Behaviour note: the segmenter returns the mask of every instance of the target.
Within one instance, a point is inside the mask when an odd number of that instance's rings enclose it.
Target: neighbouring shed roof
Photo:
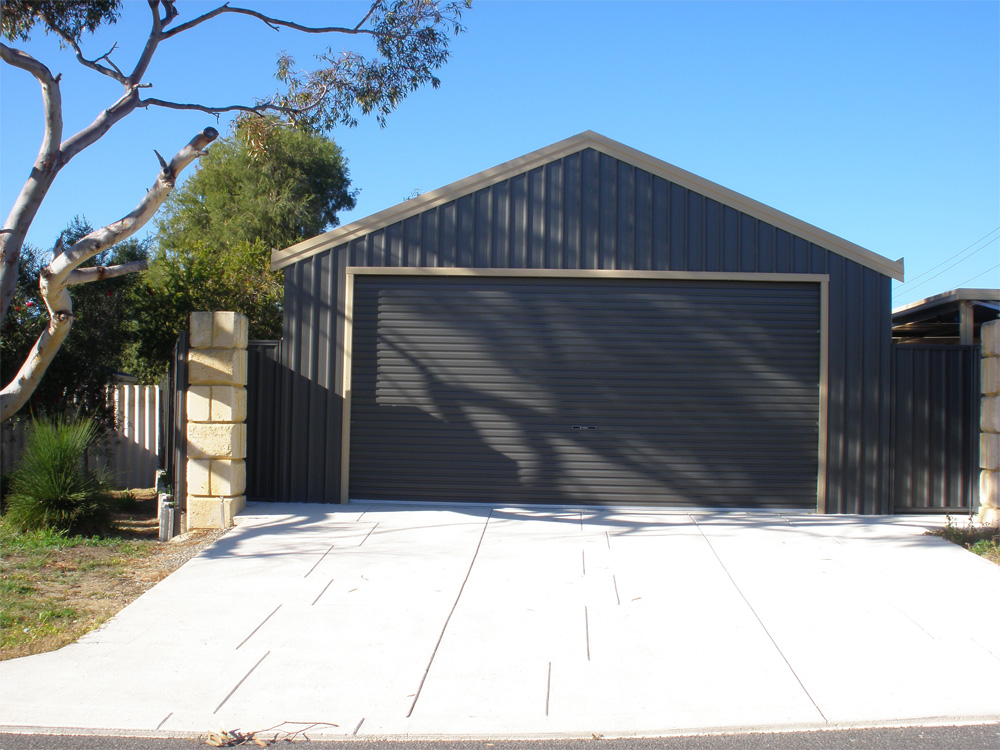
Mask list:
[[[968,335],[978,337],[978,331],[982,324],[1000,318],[1000,289],[956,289],[896,308],[892,312],[893,338],[907,340],[960,340],[962,317],[966,316]]]
[[[846,240],[745,196],[592,131],[586,131],[577,135],[383,210],[367,217],[280,250],[273,250],[271,258],[272,271],[280,269],[427,210],[538,167],[557,159],[589,148],[622,161],[766,222],[897,280],[903,281],[903,259],[892,261]]]

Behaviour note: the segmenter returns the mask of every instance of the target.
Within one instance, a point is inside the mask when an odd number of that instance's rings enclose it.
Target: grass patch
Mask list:
[[[976,526],[970,517],[964,527],[958,524],[948,515],[946,526],[939,529],[929,530],[928,534],[938,536],[950,542],[964,547],[974,553],[981,556],[995,564],[1000,565],[1000,529],[990,526]]]
[[[90,607],[87,602],[103,591],[113,591],[119,578],[127,572],[134,561],[153,552],[153,543],[110,537],[105,538],[73,536],[45,529],[23,532],[14,531],[5,520],[0,520],[0,656],[7,658],[50,650],[72,642],[101,623],[107,616],[101,607]]]
[[[155,490],[149,489],[115,493],[111,529],[105,537],[91,537],[44,529],[18,531],[4,518],[0,518],[0,659],[9,659],[54,650],[73,642],[111,617],[218,537],[222,532],[193,532],[182,539],[169,543],[158,542],[157,502]]]

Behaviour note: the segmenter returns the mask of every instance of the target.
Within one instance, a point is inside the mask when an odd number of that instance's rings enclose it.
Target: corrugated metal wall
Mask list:
[[[890,278],[767,223],[594,150],[586,149],[374,232],[285,269],[284,379],[281,475],[276,478],[275,496],[286,500],[339,501],[345,272],[347,265],[370,267],[459,267],[705,271],[829,274],[829,393],[827,511],[842,513],[883,513],[889,510],[889,476]]]
[[[893,366],[893,504],[895,512],[941,511],[950,509],[967,511],[975,506],[978,493],[980,421],[980,347],[930,345],[894,344],[892,348]]]
[[[280,429],[282,370],[280,363],[281,341],[249,341],[247,351],[247,485],[246,494],[249,499],[264,499],[274,497],[276,491],[280,451],[279,433]]]

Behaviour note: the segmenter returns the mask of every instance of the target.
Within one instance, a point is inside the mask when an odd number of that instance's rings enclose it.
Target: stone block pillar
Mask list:
[[[187,416],[187,528],[219,529],[232,527],[234,516],[245,507],[246,459],[247,361],[248,323],[246,316],[231,312],[197,312],[191,314],[186,410]]]
[[[983,325],[981,330],[982,352],[982,368],[981,373],[982,393],[981,410],[979,519],[981,523],[996,526],[1000,525],[1000,319]]]

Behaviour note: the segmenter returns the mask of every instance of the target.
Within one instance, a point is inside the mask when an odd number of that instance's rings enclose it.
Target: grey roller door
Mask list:
[[[816,284],[612,279],[539,279],[357,275],[354,285],[349,486],[351,499],[536,503],[632,503],[769,507],[816,506],[820,294]]]

